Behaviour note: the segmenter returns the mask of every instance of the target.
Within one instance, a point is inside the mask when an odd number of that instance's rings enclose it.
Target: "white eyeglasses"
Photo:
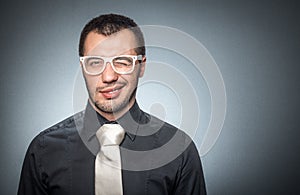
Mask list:
[[[90,75],[98,75],[102,73],[105,69],[108,62],[110,63],[114,71],[119,74],[129,74],[133,72],[135,65],[136,60],[142,60],[142,55],[122,55],[118,56],[109,57],[93,56],[86,56],[80,57],[80,61],[81,61],[85,72]]]

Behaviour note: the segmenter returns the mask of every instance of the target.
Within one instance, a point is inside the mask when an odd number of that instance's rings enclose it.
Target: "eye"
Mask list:
[[[113,62],[115,66],[130,66],[134,63],[132,63],[132,59],[128,57],[118,57],[114,59]]]
[[[89,61],[89,66],[97,66],[101,63],[98,61],[91,61],[90,63]]]
[[[103,60],[101,59],[95,58],[91,58],[87,60],[86,64],[91,67],[95,67],[100,66],[103,64]]]
[[[115,61],[114,64],[116,66],[130,66],[131,64],[129,62],[123,61]]]

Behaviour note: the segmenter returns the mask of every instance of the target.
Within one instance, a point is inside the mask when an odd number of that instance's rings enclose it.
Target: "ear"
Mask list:
[[[143,77],[145,71],[146,61],[146,56],[143,56],[142,61],[140,65],[139,77],[141,77],[139,78]]]

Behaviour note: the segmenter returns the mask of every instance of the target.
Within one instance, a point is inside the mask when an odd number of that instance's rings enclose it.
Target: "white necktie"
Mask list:
[[[122,180],[121,163],[121,159],[119,145],[122,141],[125,133],[122,127],[118,124],[105,124],[95,133],[98,139],[101,147],[99,152],[96,157],[95,164],[95,195],[123,195]]]

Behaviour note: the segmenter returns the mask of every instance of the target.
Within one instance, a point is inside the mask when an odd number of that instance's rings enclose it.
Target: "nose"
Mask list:
[[[109,63],[108,62],[103,72],[102,73],[102,82],[105,83],[109,83],[114,82],[118,80],[118,75],[113,69],[111,64]]]

